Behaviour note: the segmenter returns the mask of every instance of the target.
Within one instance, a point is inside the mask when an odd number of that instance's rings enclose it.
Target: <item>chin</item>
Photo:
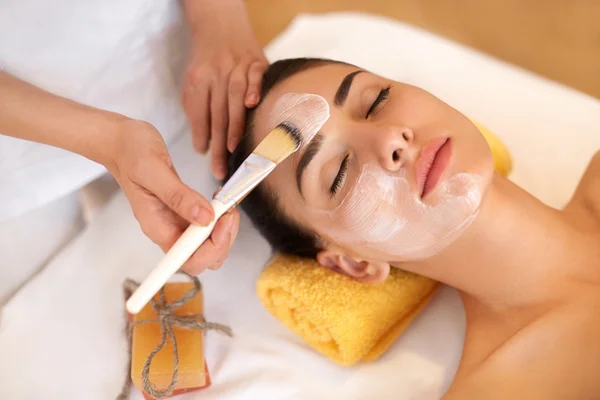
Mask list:
[[[450,179],[454,176],[467,175],[473,177],[476,182],[476,186],[481,194],[484,196],[492,182],[495,171],[494,168],[494,159],[485,139],[481,136],[480,140],[483,141],[483,145],[478,146],[474,146],[475,148],[468,149],[469,153],[465,152],[461,154],[457,154],[451,169],[447,175],[446,180]]]

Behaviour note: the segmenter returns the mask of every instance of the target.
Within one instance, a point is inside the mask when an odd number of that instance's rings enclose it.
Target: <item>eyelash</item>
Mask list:
[[[342,162],[338,173],[330,189],[331,198],[335,196],[340,188],[344,180],[348,167],[349,156],[347,154]],[[378,110],[379,106],[383,103],[388,99],[389,95],[392,85],[388,85],[379,92],[379,94],[369,109],[366,115],[365,119],[367,119],[370,115]]]
[[[348,161],[349,155],[346,155],[346,156],[343,160],[338,173],[330,189],[331,198],[332,197],[334,197],[341,186],[345,177],[348,167]]]
[[[378,107],[388,98],[392,85],[387,86],[381,90],[378,96],[373,103],[369,109],[365,117],[366,120],[372,113],[373,113],[378,110]]]

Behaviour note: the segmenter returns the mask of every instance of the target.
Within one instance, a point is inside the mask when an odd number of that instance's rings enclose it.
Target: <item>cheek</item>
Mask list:
[[[354,187],[338,208],[331,212],[320,212],[321,218],[317,218],[320,222],[318,231],[323,232],[325,236],[342,245],[368,245],[390,241],[411,219],[411,214],[415,214],[415,205],[410,192],[410,187],[406,179],[388,179],[376,175],[363,173]]]
[[[418,130],[425,126],[428,126],[441,120],[446,119],[451,112],[451,108],[433,95],[420,89],[408,86],[410,87],[399,91],[397,95],[392,97],[386,109],[387,116],[409,126],[414,130]]]
[[[339,223],[338,238],[342,240],[350,240],[354,239],[356,244],[365,244],[390,240],[394,234],[404,226],[409,218],[411,206],[410,201],[410,188],[406,180],[402,179],[400,181],[382,180],[372,175],[361,176],[360,182],[350,194],[348,198],[336,213]]]
[[[419,197],[413,194],[406,179],[374,173],[362,175],[359,182],[339,208],[327,215],[321,228],[325,235],[337,243],[363,253],[375,253],[389,261],[405,261],[428,257],[436,253],[452,241],[476,216],[482,196],[476,178],[468,174],[458,174],[442,183],[435,197],[430,198],[429,204],[424,204]]]
[[[494,172],[494,161],[491,150],[487,141],[475,125],[474,125],[465,117],[461,115],[464,120],[454,125],[452,133],[455,145],[455,154],[451,166],[451,171],[458,173],[465,172],[480,177],[479,185],[484,193],[489,184]]]

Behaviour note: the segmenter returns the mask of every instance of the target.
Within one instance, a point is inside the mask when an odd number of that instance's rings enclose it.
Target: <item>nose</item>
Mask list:
[[[376,150],[379,161],[382,167],[389,172],[396,172],[400,170],[409,156],[408,152],[409,146],[414,139],[414,133],[410,128],[397,126],[393,127],[387,127],[384,132],[380,132],[381,134],[376,142]]]

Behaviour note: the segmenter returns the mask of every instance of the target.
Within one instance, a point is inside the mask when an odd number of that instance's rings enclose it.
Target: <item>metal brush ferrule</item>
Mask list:
[[[276,166],[277,164],[265,158],[252,153],[242,164],[225,184],[217,193],[214,198],[230,208],[240,203],[250,191],[254,189]]]

